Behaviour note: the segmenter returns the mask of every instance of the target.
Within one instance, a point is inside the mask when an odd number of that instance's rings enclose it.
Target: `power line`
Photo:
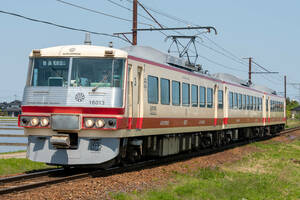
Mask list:
[[[198,54],[198,56],[206,60],[207,60],[207,61],[222,67],[235,71],[246,72],[246,71],[241,70],[227,66],[225,65],[212,60],[204,56]]]
[[[253,63],[260,68],[267,72],[269,72],[272,76],[272,72],[271,72],[267,69],[261,65],[256,62],[252,60],[252,64]],[[276,80],[281,82],[283,81],[276,78]],[[277,74],[278,76],[278,73]],[[275,78],[275,77],[274,76],[274,78]]]
[[[198,41],[196,41],[196,42],[205,47],[211,50],[228,58],[244,66],[245,66],[245,64],[242,59],[238,57],[229,51],[219,45],[215,42],[213,41],[209,38],[205,36],[205,38],[211,42],[223,51],[227,53],[228,54],[226,54],[211,47],[207,45],[203,44]],[[182,23],[187,24],[194,24],[189,22],[188,22],[179,18],[166,14],[160,11],[158,11],[154,9],[144,5],[144,7],[156,13]],[[225,68],[236,71],[246,72],[247,71],[240,70],[235,68],[229,67],[225,65],[214,61],[203,56],[200,55],[198,56],[210,62]],[[121,7],[124,7],[124,6],[121,5],[114,2],[111,1],[113,0],[106,0],[117,5]],[[126,0],[131,3],[134,1],[130,0]],[[163,25],[161,25],[164,27],[167,27]],[[140,2],[137,3],[141,4]],[[229,54],[230,56],[226,55]],[[178,33],[177,30],[176,33]],[[129,8],[127,8],[125,7],[127,9]],[[180,32],[179,34],[181,34]]]
[[[222,55],[227,58],[232,60],[233,61],[234,61],[239,64],[244,65],[242,66],[246,67],[245,63],[237,60],[229,56],[224,53],[217,50],[211,47],[209,47],[209,46],[202,43],[198,41],[195,41],[202,46],[204,46],[204,47],[213,51],[221,55]]]
[[[120,20],[126,21],[128,22],[132,22],[132,20],[127,19],[116,16],[102,12],[88,8],[81,6],[71,3],[61,0],[55,0],[57,1],[64,4],[74,7],[84,10],[95,13],[99,14],[113,18]],[[141,22],[138,22],[138,24],[147,25],[147,26],[151,26],[153,25]]]
[[[204,36],[204,37],[218,47],[223,51],[227,53],[227,54],[226,54],[204,44],[197,41],[196,42],[202,46],[215,52],[221,55],[230,59],[235,62],[244,66],[247,67],[245,63],[244,63],[242,59],[232,53],[219,45],[215,42],[208,38],[209,37]],[[158,11],[154,9],[149,7],[150,6],[144,6],[148,9],[158,14],[162,15],[178,22],[180,22],[187,25],[192,25],[196,26],[196,25],[192,23],[176,17],[166,14],[160,11]],[[132,0],[128,0],[126,1],[132,2]],[[196,32],[200,33],[199,31]],[[230,55],[227,55],[228,53]]]
[[[17,17],[32,21],[49,25],[65,29],[76,31],[83,32],[87,32],[91,34],[98,35],[107,36],[117,38],[127,42],[126,40],[120,37],[113,35],[105,33],[96,32],[94,31],[90,31],[85,29],[75,28],[67,26],[61,25],[51,22],[37,19],[31,18],[18,14],[1,10],[0,9],[0,13],[1,13]]]
[[[115,2],[112,0],[106,0],[109,2],[117,6],[125,9],[129,11],[133,11],[133,10],[127,7]],[[138,16],[143,17],[143,18],[148,20],[149,21],[154,22],[152,21],[156,22],[151,18],[147,17],[141,14],[138,13],[137,12]],[[167,37],[168,35],[161,31],[159,31],[160,33]],[[154,27],[154,25],[151,25],[151,27]],[[142,4],[138,2],[140,5]],[[149,14],[148,12],[147,14]]]
[[[252,60],[252,64],[253,63],[259,67],[267,72],[271,72],[270,71],[262,66],[256,62]]]
[[[283,77],[284,79],[283,75],[281,75],[277,73],[276,76],[277,74],[280,79],[276,78],[277,80],[282,81]],[[253,63],[255,64],[266,71],[269,71],[267,70],[263,67],[255,62]],[[256,60],[257,60],[257,59],[256,58]],[[272,75],[272,74],[271,73],[271,75]],[[274,76],[274,78],[275,78],[275,77]]]
[[[243,62],[244,62],[241,58],[237,56],[230,51],[226,49],[220,45],[215,42],[207,36],[203,35],[203,37],[210,41],[212,43],[216,46],[221,49],[225,52],[226,52],[232,56],[233,57]]]
[[[149,10],[151,10],[153,12],[166,17],[172,19],[176,21],[179,21],[183,23],[188,24],[188,22],[179,18],[175,17],[170,15],[157,10],[152,8],[148,6],[145,6],[145,4],[143,4],[145,7],[146,8]],[[126,0],[131,3],[134,1],[130,0]]]
[[[109,2],[117,6],[132,12],[133,10],[116,2],[112,0],[106,0]],[[138,16],[143,17],[141,18],[147,19],[147,20],[152,22],[153,20],[150,18],[138,13]]]
[[[208,38],[209,37],[203,36],[205,38],[211,42],[216,46],[219,48],[223,51],[230,55],[231,56],[226,55],[226,54],[219,51],[213,48],[198,42],[201,45],[211,50],[228,58],[234,61],[247,67],[245,63],[244,63],[242,59],[235,55],[231,52],[215,42]],[[170,15],[154,9],[148,6],[144,6],[148,9],[158,14],[169,18],[175,21],[180,22],[187,25],[191,25],[198,26],[191,22],[189,22],[185,20]],[[132,0],[127,0],[128,2],[132,2]],[[198,31],[197,31],[198,33],[200,32]]]

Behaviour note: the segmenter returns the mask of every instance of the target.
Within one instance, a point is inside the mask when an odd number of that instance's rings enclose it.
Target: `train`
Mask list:
[[[223,73],[213,74],[204,73],[199,67],[187,64],[184,59],[167,54],[148,46],[131,46],[118,49],[104,46],[82,45],[67,45],[33,50],[30,54],[27,78],[23,96],[22,113],[18,120],[18,126],[24,128],[24,134],[28,137],[27,156],[30,160],[67,167],[74,166],[109,166],[121,163],[135,162],[149,158],[175,155],[183,152],[198,151],[202,149],[218,147],[242,140],[249,140],[275,134],[284,129],[286,120],[286,105],[285,98],[278,96],[276,92],[266,87],[248,83],[232,75]]]

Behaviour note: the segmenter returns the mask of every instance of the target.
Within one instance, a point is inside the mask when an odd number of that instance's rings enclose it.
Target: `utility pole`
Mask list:
[[[252,66],[252,57],[249,57],[249,69],[248,76],[249,74],[248,80],[250,86],[252,83],[251,78],[252,68],[251,70]]]
[[[251,85],[252,83],[252,82],[251,78],[252,74],[277,74],[280,72],[272,72],[258,64],[257,62],[253,61],[253,58],[251,57],[247,58],[242,58],[244,59],[248,59],[249,61],[249,68],[248,77],[249,75],[248,80],[248,84]],[[252,68],[252,63],[253,63],[257,66],[264,70],[265,71],[256,72],[254,71],[253,73]]]
[[[285,113],[285,118],[286,124],[287,126],[287,114],[286,110],[287,112],[286,107],[287,107],[286,102],[286,96],[287,92],[286,87],[286,74],[284,77],[284,92],[285,106],[284,110],[285,109],[284,111]]]
[[[248,57],[250,58],[245,58],[243,59],[248,59],[249,61],[249,65],[248,80],[248,84],[251,85],[252,83],[251,79],[252,69],[252,57]]]
[[[284,77],[284,97],[286,100],[286,93],[287,95],[286,86],[286,74]]]
[[[137,5],[137,0],[133,0],[133,28],[132,32],[133,30],[132,34],[133,38],[132,39],[132,45],[137,45],[137,29],[136,31],[137,27],[137,8],[138,10]]]

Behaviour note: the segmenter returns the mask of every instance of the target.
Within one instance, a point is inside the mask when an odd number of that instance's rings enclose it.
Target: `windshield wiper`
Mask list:
[[[94,92],[100,87],[100,83],[98,83],[92,90],[92,92]]]
[[[114,72],[114,65],[115,61],[113,58],[112,63],[112,67],[111,72],[112,70],[111,77],[111,84],[112,84]],[[92,90],[92,92],[95,92],[100,86],[103,82],[102,81],[98,83]]]

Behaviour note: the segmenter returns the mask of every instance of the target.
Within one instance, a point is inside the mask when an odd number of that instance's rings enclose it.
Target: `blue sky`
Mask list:
[[[198,0],[183,1],[175,0],[140,0],[145,6],[153,9],[184,20],[192,24],[197,24],[203,26],[213,26],[217,28],[219,35],[209,34],[204,35],[235,55],[234,59],[230,59],[215,51],[228,54],[205,38],[199,39],[198,51],[200,55],[221,64],[225,67],[214,64],[202,58],[197,59],[200,64],[211,73],[223,72],[232,74],[244,79],[248,77],[246,61],[236,59],[252,56],[256,62],[270,70],[279,72],[279,75],[253,75],[253,83],[262,84],[283,93],[283,75],[287,75],[289,84],[300,82],[299,75],[300,71],[299,64],[300,28],[299,24],[300,16],[300,1],[294,0],[283,1],[277,0],[267,0],[263,1],[255,0],[242,1],[238,0],[212,0],[208,1]],[[1,59],[0,66],[1,70],[0,87],[0,101],[7,101],[14,100],[15,96],[20,100],[23,91],[28,65],[28,57],[30,50],[60,45],[83,44],[84,33],[62,29],[29,21],[0,13],[1,34],[0,41],[1,46],[0,51]],[[131,22],[123,21],[69,6],[55,0],[28,0],[24,1],[16,0],[1,0],[1,10],[17,13],[29,17],[53,22],[59,24],[99,32],[110,33],[131,31]],[[132,19],[131,13],[127,10],[119,7],[106,0],[65,0],[65,1],[127,19]],[[144,32],[138,34],[138,44],[151,46],[165,52],[169,49],[170,42],[165,42],[165,36],[158,32]],[[107,45],[112,40],[115,48],[128,46],[128,44],[120,40],[102,36],[91,35],[92,43],[96,45]],[[187,25],[150,11],[158,20],[162,24],[169,27],[187,26]],[[294,98],[299,95],[298,90],[288,84],[288,96]],[[132,8],[130,0],[111,0],[126,7]],[[194,35],[196,31],[182,31],[187,35]],[[140,17],[139,22],[155,24]],[[147,17],[147,14],[139,7],[139,13]],[[175,32],[164,32],[169,35]],[[146,28],[145,24],[138,27]],[[204,45],[214,49],[207,49]],[[259,71],[257,67],[252,71]],[[238,69],[233,70],[224,67]]]

